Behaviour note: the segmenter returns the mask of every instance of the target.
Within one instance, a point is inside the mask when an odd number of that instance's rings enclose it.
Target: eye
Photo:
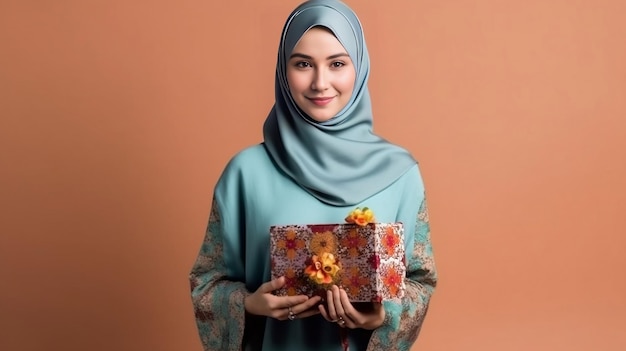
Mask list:
[[[295,67],[300,68],[306,68],[311,67],[310,63],[305,61],[300,61],[295,63]]]
[[[332,68],[340,68],[346,65],[344,64],[346,63],[339,61],[334,61],[336,62],[332,62],[331,65]]]

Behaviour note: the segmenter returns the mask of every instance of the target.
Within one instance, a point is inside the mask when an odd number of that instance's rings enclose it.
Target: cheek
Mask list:
[[[349,72],[342,76],[338,83],[338,87],[341,89],[344,94],[351,94],[354,88],[355,84],[355,77],[356,79],[354,72]]]
[[[300,72],[296,72],[292,70],[288,70],[287,73],[287,82],[289,86],[290,92],[294,95],[293,93],[296,92],[303,91],[305,85],[305,80],[303,74]]]
[[[348,94],[352,95],[352,91],[354,90],[354,75],[349,75],[346,77],[341,82],[341,89],[344,94]]]

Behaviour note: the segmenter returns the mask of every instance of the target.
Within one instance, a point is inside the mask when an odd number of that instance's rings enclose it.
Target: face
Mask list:
[[[355,68],[347,52],[335,36],[326,29],[316,27],[309,30],[305,33],[295,47],[287,63],[287,79],[292,97],[300,109],[316,122],[324,122],[334,117],[346,106],[350,99],[354,88],[356,75]]]

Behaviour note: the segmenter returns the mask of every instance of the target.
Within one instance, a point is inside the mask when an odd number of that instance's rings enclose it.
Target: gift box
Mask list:
[[[403,223],[370,223],[363,226],[357,224],[347,223],[342,224],[287,225],[275,226],[270,227],[271,275],[272,279],[285,275],[286,283],[284,287],[275,291],[275,295],[320,295],[326,298],[326,290],[334,284],[343,287],[351,302],[376,302],[403,297],[405,290],[404,278],[406,274]]]

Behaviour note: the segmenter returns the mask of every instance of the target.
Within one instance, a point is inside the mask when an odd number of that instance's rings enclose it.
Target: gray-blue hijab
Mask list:
[[[279,46],[275,85],[275,103],[264,124],[264,144],[275,165],[302,187],[321,201],[336,206],[355,205],[386,188],[417,163],[405,149],[390,143],[372,132],[372,111],[367,83],[370,67],[369,58],[360,21],[348,6],[338,0],[310,0],[299,5],[288,18],[284,27]],[[356,69],[356,82],[350,102],[334,117],[326,122],[316,122],[301,111],[291,97],[286,75],[286,65],[294,47],[306,31],[315,26],[326,27],[334,34],[347,51]]]

